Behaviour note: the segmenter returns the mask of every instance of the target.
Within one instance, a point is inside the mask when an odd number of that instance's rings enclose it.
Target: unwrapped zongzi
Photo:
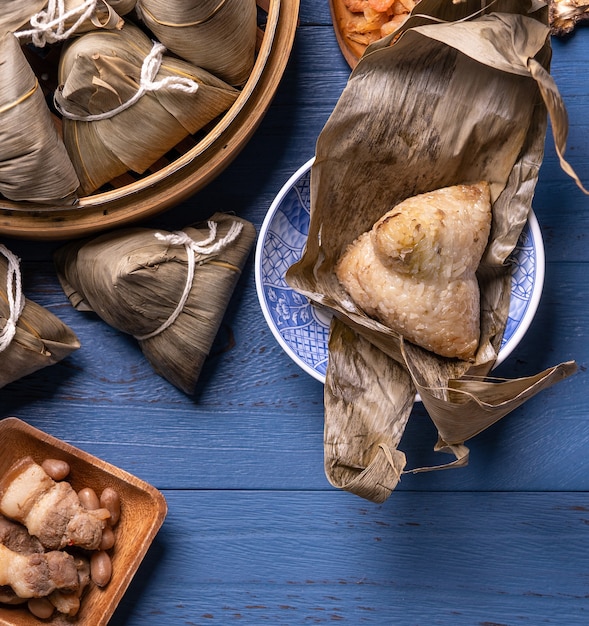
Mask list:
[[[356,303],[367,313],[408,339],[437,354],[469,360],[473,358],[479,343],[480,327],[480,296],[476,272],[487,243],[491,224],[491,204],[488,184],[484,182],[473,185],[455,185],[406,199],[389,211],[368,231],[359,236],[348,248],[336,266],[336,275]]]
[[[422,0],[398,32],[371,44],[358,63],[319,138],[311,174],[311,216],[307,242],[301,260],[290,267],[285,278],[292,287],[333,314],[325,395],[326,469],[331,482],[377,502],[388,496],[402,464],[399,456],[383,454],[381,431],[389,428],[388,447],[402,439],[392,437],[406,427],[406,399],[416,391],[439,433],[434,450],[449,452],[456,458],[450,463],[407,471],[463,466],[469,458],[464,443],[544,389],[577,371],[575,363],[568,360],[531,377],[501,381],[488,376],[496,363],[508,317],[511,286],[510,257],[529,215],[542,160],[549,112],[557,150],[565,171],[571,172],[563,157],[567,127],[565,109],[549,71],[551,52],[546,7],[530,2],[489,4],[482,10],[477,0],[454,3],[443,0]],[[396,332],[355,305],[337,277],[336,266],[348,246],[394,206],[417,195],[473,181],[489,182],[492,217],[491,231],[477,271],[480,288],[480,336],[474,360],[447,358],[415,344],[407,331]],[[396,368],[380,364],[385,355],[409,374],[410,382],[399,376]],[[349,327],[361,340],[337,330],[343,324]],[[428,261],[435,272],[435,244]],[[413,294],[414,304],[422,305],[418,292]],[[363,349],[366,340],[375,350]],[[345,341],[331,341],[343,336],[351,338]]]

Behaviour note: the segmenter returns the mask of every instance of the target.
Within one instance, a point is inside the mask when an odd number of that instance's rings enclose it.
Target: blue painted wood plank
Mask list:
[[[549,624],[574,626],[587,623],[588,613],[586,582],[589,571],[585,548],[589,539],[587,494],[512,494],[398,493],[384,505],[376,506],[345,493],[319,494],[304,492],[172,492],[165,492],[171,511],[154,545],[113,620],[113,625],[142,626],[169,622],[191,624],[272,624],[291,625],[317,623],[430,625]]]
[[[15,415],[162,488],[169,505],[169,516],[112,622],[113,626],[176,624],[297,624],[329,623],[425,626],[548,624],[575,626],[588,623],[587,606],[589,507],[589,421],[587,417],[589,338],[587,263],[589,201],[561,169],[549,135],[534,204],[545,238],[547,261],[546,284],[536,319],[522,343],[497,373],[508,377],[525,376],[570,358],[579,361],[580,373],[536,397],[470,442],[471,464],[460,470],[406,476],[388,501],[378,506],[331,488],[323,472],[323,386],[303,372],[282,352],[265,323],[255,293],[252,258],[247,264],[195,397],[190,399],[153,373],[134,341],[89,315],[73,311],[59,287],[50,258],[58,242],[5,241],[23,258],[25,292],[70,324],[82,339],[82,348],[63,362],[0,389],[0,417]],[[350,70],[337,49],[327,2],[302,0],[300,24],[286,75],[267,114],[245,149],[213,183],[180,205],[145,223],[160,228],[178,229],[217,210],[236,211],[259,227],[271,202],[292,173],[313,155],[315,142],[345,86]],[[571,39],[553,41],[553,75],[567,106],[571,125],[566,156],[586,183],[589,179],[587,80],[577,78],[587,59],[587,29],[580,29]],[[432,452],[436,433],[422,406],[416,406],[401,445],[411,466],[438,463],[444,458]],[[236,345],[226,350],[230,334]]]

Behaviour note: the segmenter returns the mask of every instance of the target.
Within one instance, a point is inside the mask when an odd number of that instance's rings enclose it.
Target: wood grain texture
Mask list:
[[[589,536],[586,495],[533,493],[515,494],[398,493],[383,505],[365,504],[342,493],[272,492],[223,493],[165,492],[171,509],[168,519],[112,623],[135,625],[167,621],[180,624],[324,624],[441,624],[466,625],[535,623],[558,624],[582,624],[586,618],[586,566],[570,571]],[[157,581],[167,579],[169,591],[190,583],[191,595],[162,594]],[[192,533],[184,533],[184,519],[197,511],[198,520]],[[155,569],[159,574],[156,582],[148,572]]]
[[[0,440],[5,446],[0,463],[0,472],[6,472],[22,459],[28,457],[31,463],[42,463],[47,459],[62,459],[71,468],[66,480],[76,492],[87,487],[100,495],[106,487],[114,490],[125,504],[115,527],[116,539],[115,546],[110,554],[113,567],[108,593],[104,593],[96,586],[89,588],[77,616],[78,622],[92,624],[96,626],[106,626],[148,550],[166,515],[167,505],[161,493],[150,485],[78,449],[33,428],[19,419],[10,418],[0,421]],[[0,604],[0,625],[5,626],[31,626],[38,622],[27,610],[9,608]],[[69,626],[70,620],[62,615],[56,615],[50,622],[56,626]]]
[[[0,389],[0,417],[14,415],[162,489],[168,503],[168,517],[111,622],[113,626],[264,624],[287,626],[328,623],[425,626],[549,624],[575,626],[587,623],[589,472],[588,376],[589,358],[588,268],[589,200],[561,170],[549,136],[534,205],[543,232],[547,262],[545,287],[536,318],[523,341],[496,373],[510,378],[529,375],[568,359],[577,359],[580,372],[525,404],[469,443],[471,454],[467,468],[406,476],[388,501],[378,506],[331,488],[323,472],[323,387],[296,366],[277,344],[265,322],[255,293],[253,258],[249,258],[194,396],[190,399],[153,373],[134,340],[105,325],[96,315],[74,312],[58,285],[50,255],[61,242],[3,241],[23,259],[25,293],[73,327],[83,346],[64,361]],[[220,211],[235,211],[259,228],[274,197],[295,170],[313,156],[317,138],[345,86],[350,70],[337,47],[326,2],[303,0],[293,52],[271,106],[249,143],[221,175],[189,200],[143,223],[159,228],[176,229]],[[588,124],[589,88],[576,72],[587,59],[589,29],[581,28],[571,38],[554,41],[553,75],[568,107],[570,123],[567,157],[582,179],[589,184]],[[440,461],[433,449],[436,432],[421,405],[415,407],[401,445],[412,467]]]

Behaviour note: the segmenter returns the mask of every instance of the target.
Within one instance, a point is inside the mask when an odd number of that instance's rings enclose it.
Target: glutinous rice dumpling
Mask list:
[[[240,86],[246,82],[254,65],[257,27],[257,8],[255,0],[200,0],[196,3],[192,0],[137,0],[137,13],[146,25],[165,46],[182,58],[198,66],[206,69],[233,85]]]
[[[77,200],[76,192],[79,186],[78,179],[65,147],[58,133],[38,81],[26,58],[16,37],[11,32],[5,32],[0,39],[0,193],[9,200],[72,205]]]
[[[91,30],[121,28],[125,24],[122,15],[129,12],[135,7],[135,0],[77,0],[50,0],[46,2],[22,2],[24,8],[12,16],[12,23],[17,22],[19,27],[15,34],[22,43],[32,43],[35,47],[42,48],[46,45],[64,41],[74,36]],[[28,11],[23,10],[28,5]],[[0,8],[0,21],[2,16]],[[38,7],[33,12],[33,7]]]
[[[15,32],[24,25],[27,24],[32,16],[43,9],[48,0],[3,0],[0,4],[0,27],[3,32]]]
[[[65,293],[74,307],[79,310],[93,311],[111,326],[136,338],[146,358],[157,373],[187,394],[194,393],[198,378],[220,327],[225,311],[255,239],[255,230],[252,224],[237,216],[215,213],[207,222],[188,227],[179,232],[171,233],[136,227],[109,233],[90,240],[67,244],[56,252],[55,260],[58,276]]]
[[[60,361],[80,347],[79,340],[73,331],[50,311],[24,296],[20,266],[20,260],[5,245],[0,245],[0,388],[14,381]]]
[[[401,202],[388,212],[367,232],[359,236],[346,250],[336,267],[337,277],[353,299],[366,313],[415,343],[442,356],[466,359],[473,358],[479,343],[480,325],[480,295],[476,272],[489,238],[491,222],[491,206],[489,184],[484,182],[473,185],[457,185],[414,196]]]
[[[127,23],[121,30],[93,31],[82,35],[66,44],[59,66],[59,86],[55,93],[55,103],[63,118],[64,141],[81,183],[84,193],[88,194],[127,171],[142,173],[189,134],[194,134],[231,107],[240,92],[205,70],[166,54],[163,44],[151,41],[137,26]]]

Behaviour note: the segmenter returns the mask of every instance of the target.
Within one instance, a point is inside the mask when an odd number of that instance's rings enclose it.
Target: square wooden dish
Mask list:
[[[108,623],[163,522],[167,512],[167,504],[162,494],[152,486],[128,473],[41,431],[16,418],[10,417],[0,421],[0,475],[4,474],[13,463],[24,456],[31,456],[38,464],[47,458],[60,459],[69,463],[71,471],[67,479],[76,490],[89,486],[99,493],[106,487],[114,488],[119,494],[121,501],[121,517],[115,528],[116,545],[109,551],[112,559],[112,579],[102,590],[93,584],[83,595],[80,610],[76,618],[72,619],[56,613],[52,619],[42,621],[53,626],[63,626],[77,623],[103,626]],[[37,625],[41,622],[29,612],[25,605],[12,607],[0,605],[0,626],[30,626]]]

